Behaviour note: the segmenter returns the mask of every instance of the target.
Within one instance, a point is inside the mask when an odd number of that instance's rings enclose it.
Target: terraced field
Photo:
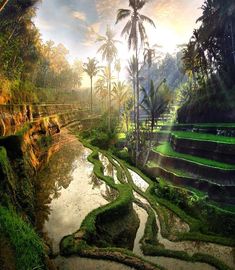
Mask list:
[[[137,169],[127,164],[109,153],[93,147],[84,142],[82,147],[78,140],[69,151],[80,151],[79,156],[71,161],[73,165],[73,170],[71,182],[60,189],[60,198],[54,198],[51,203],[51,210],[47,223],[52,226],[44,226],[44,232],[50,238],[53,229],[60,220],[66,223],[65,229],[59,238],[61,258],[57,253],[58,241],[54,250],[55,262],[58,266],[65,265],[62,269],[66,269],[66,265],[74,265],[71,269],[77,269],[80,257],[95,259],[111,260],[116,264],[113,269],[127,269],[126,266],[132,269],[229,269],[235,268],[234,255],[234,240],[224,237],[219,237],[215,234],[206,235],[201,232],[201,222],[186,213],[176,205],[158,195],[156,191],[163,184],[154,182]],[[87,197],[86,207],[84,208],[85,203],[79,199],[81,192],[76,186],[82,186],[84,190],[89,190]],[[55,207],[59,199],[64,197],[68,203]],[[70,189],[73,184],[74,196],[70,196],[66,189]],[[71,211],[71,219],[63,220],[63,213],[67,216]],[[87,209],[79,219],[82,209]],[[108,269],[104,262],[101,269]],[[84,269],[89,269],[88,264],[84,263]],[[74,214],[68,207],[75,210]],[[75,219],[76,211],[79,216]],[[75,231],[66,230],[67,227]],[[98,199],[93,199],[94,194]]]

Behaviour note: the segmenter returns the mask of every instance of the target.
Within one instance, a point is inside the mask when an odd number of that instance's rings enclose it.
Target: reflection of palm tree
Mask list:
[[[61,193],[60,190],[61,192],[62,188],[63,187],[59,186],[58,182],[56,182],[54,188],[53,187],[54,191],[53,189],[54,194],[53,195],[53,199],[58,199],[60,197]]]
[[[103,183],[94,173],[93,171],[91,175],[90,178],[91,176],[91,180],[90,184],[93,184],[93,188],[92,186],[93,190],[95,188],[99,188]]]
[[[114,59],[115,58],[116,58],[118,52],[115,44],[119,41],[114,39],[115,34],[114,33],[110,28],[111,27],[107,26],[106,35],[107,36],[99,36],[97,40],[99,42],[103,42],[103,44],[98,50],[102,55],[103,60],[106,60],[108,65],[109,75],[108,85],[109,99],[109,130],[111,126],[111,76],[112,78],[111,71],[111,66]]]
[[[116,23],[128,17],[130,18],[126,24],[122,32],[122,35],[127,34],[128,38],[128,43],[129,49],[132,48],[135,50],[136,66],[136,82],[137,104],[137,129],[136,152],[136,162],[138,157],[139,151],[140,130],[139,129],[139,65],[138,52],[140,45],[142,45],[147,38],[146,32],[143,23],[147,22],[154,26],[155,26],[154,22],[146,16],[139,13],[139,11],[143,8],[147,1],[148,0],[129,0],[129,5],[132,9],[120,9],[118,10]]]
[[[91,86],[90,85],[91,90],[90,95],[90,105],[91,111],[92,113],[93,107],[93,77],[96,76],[99,71],[98,63],[95,58],[92,58],[92,59],[88,57],[88,62],[83,65],[84,72],[86,72],[90,78],[90,82]]]
[[[103,194],[101,194],[103,198],[109,202],[110,202],[116,199],[116,198],[118,194],[118,192],[114,189],[110,187],[107,185],[106,186],[105,194],[104,192],[101,193]]]
[[[110,162],[106,165],[108,166],[106,167],[108,175],[112,176],[113,178],[113,170],[114,170],[113,166]]]
[[[71,182],[73,178],[73,170],[74,172],[76,161],[80,155],[81,160],[81,150],[80,152],[76,146],[75,148],[73,143],[69,143],[71,144],[66,144],[66,150],[61,149],[60,151],[55,153],[47,166],[39,173],[35,182],[36,198],[36,207],[35,205],[37,215],[36,216],[36,225],[39,231],[41,231],[43,227],[45,220],[48,220],[48,215],[49,217],[51,211],[50,206],[52,200],[60,196],[60,190],[63,188],[67,188]]]

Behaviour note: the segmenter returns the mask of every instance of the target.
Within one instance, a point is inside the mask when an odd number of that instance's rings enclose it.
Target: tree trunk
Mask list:
[[[91,83],[91,89],[90,98],[91,112],[93,111],[93,79],[94,78],[90,77]]]
[[[136,94],[137,104],[136,126],[137,127],[136,134],[136,164],[136,166],[138,162],[140,141],[140,131],[139,114],[139,70],[138,53],[138,41],[136,41],[136,64],[137,68],[136,73]]]
[[[147,70],[148,74],[148,91],[150,91],[150,65],[148,65],[148,72]]]
[[[143,166],[144,168],[147,163],[149,158],[150,152],[152,148],[152,143],[153,133],[155,118],[153,115],[151,118],[151,128],[149,142],[147,149],[147,151],[143,164]]]
[[[134,96],[134,127],[135,133],[137,131],[136,120],[136,79],[134,76],[133,80],[133,84]]]
[[[119,99],[118,104],[118,124],[120,122],[121,108],[121,103]]]
[[[108,128],[110,132],[111,130],[111,64],[109,61],[108,65],[109,71],[109,75],[108,73],[109,77],[108,87],[109,101],[109,113],[108,124]]]

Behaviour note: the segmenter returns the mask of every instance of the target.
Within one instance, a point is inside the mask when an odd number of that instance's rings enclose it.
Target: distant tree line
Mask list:
[[[13,0],[8,2],[0,12],[0,96],[4,96],[9,100],[14,102],[27,101],[37,101],[38,97],[43,91],[40,92],[40,88],[46,89],[69,90],[79,88],[81,84],[82,64],[78,61],[71,66],[67,60],[68,50],[62,44],[56,45],[51,41],[43,43],[38,30],[33,23],[33,19],[35,15],[35,8],[34,6],[37,1],[21,0]]]

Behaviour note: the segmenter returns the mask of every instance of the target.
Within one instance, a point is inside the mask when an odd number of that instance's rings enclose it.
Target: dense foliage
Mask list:
[[[8,101],[16,102],[36,102],[42,100],[46,101],[47,96],[50,99],[53,95],[50,90],[57,89],[57,91],[77,89],[81,83],[81,78],[82,66],[80,62],[76,61],[72,67],[67,60],[68,50],[62,44],[56,45],[51,41],[43,43],[40,38],[40,34],[33,21],[35,14],[34,4],[38,1],[28,1],[10,1],[5,7],[0,14],[0,93],[0,103],[4,103]]]
[[[200,28],[195,30],[191,39],[187,46],[183,51],[184,69],[190,79],[190,94],[188,99],[185,104],[179,112],[178,119],[181,122],[233,122],[235,118],[234,96],[235,76],[234,78],[235,66],[235,5],[233,1],[225,0],[206,0],[202,6],[203,14],[198,20],[201,24]]]

